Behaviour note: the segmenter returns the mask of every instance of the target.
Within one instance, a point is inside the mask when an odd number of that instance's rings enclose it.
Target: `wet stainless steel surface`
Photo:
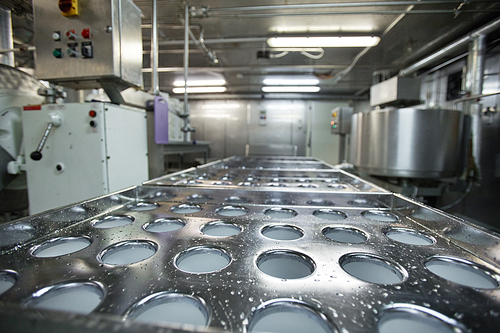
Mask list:
[[[71,326],[68,320],[83,323],[80,329],[99,327],[128,330],[139,326],[144,332],[165,330],[160,324],[151,322],[144,329],[136,319],[146,310],[136,310],[147,304],[170,306],[168,302],[183,300],[178,306],[196,304],[207,325],[198,330],[248,332],[260,327],[269,314],[280,315],[281,311],[312,318],[322,332],[383,332],[389,322],[415,316],[419,320],[428,320],[443,328],[437,332],[497,332],[500,321],[500,291],[499,236],[439,211],[389,192],[330,191],[307,188],[243,188],[168,186],[140,186],[20,220],[0,227],[0,273],[8,288],[0,297],[1,327],[10,329],[25,319],[41,323],[34,330],[49,322],[56,328]],[[66,316],[30,306],[43,289],[75,284],[99,286],[100,302],[88,315],[73,314]],[[36,257],[37,249],[82,237],[90,241],[89,245],[72,253],[53,257]],[[132,263],[106,263],[105,256],[135,247],[148,253],[121,259]],[[214,236],[204,232],[212,225],[231,225],[230,236]],[[457,276],[471,275],[466,282],[445,274],[448,267],[458,270]],[[174,324],[175,331],[194,331],[195,326]],[[150,228],[156,223],[174,223],[165,230]],[[216,259],[215,266],[210,267],[210,256]],[[279,234],[284,231],[292,234],[272,235],[269,230]]]

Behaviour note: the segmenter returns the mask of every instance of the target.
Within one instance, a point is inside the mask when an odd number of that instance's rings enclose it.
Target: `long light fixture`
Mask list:
[[[309,92],[311,93],[320,91],[320,87],[316,86],[265,86],[261,88],[263,92],[276,93],[282,92],[295,93]]]
[[[315,85],[319,84],[319,80],[314,78],[310,79],[279,79],[274,78],[270,79],[264,79],[263,81],[264,85],[275,86],[294,85],[298,86],[299,85],[303,86],[306,85]]]
[[[211,87],[188,87],[187,90],[188,93],[221,93],[226,91],[228,87],[218,86],[215,86]],[[184,93],[186,88],[182,87],[177,87],[179,88],[173,88],[173,93],[178,94]]]
[[[188,86],[221,86],[227,83],[224,79],[214,79],[212,80],[188,80]],[[174,81],[174,86],[179,87],[184,87],[185,85],[185,81],[183,80],[178,80]]]
[[[298,48],[303,47],[369,47],[377,45],[381,38],[374,36],[339,36],[337,37],[272,37],[267,40],[267,44],[271,47],[294,47]]]

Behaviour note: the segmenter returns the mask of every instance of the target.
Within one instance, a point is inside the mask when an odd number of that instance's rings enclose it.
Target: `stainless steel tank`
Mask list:
[[[456,176],[463,170],[468,130],[469,118],[459,111],[454,110],[432,109],[400,108],[402,109],[387,109],[365,113],[357,113],[352,117],[351,163],[361,170],[373,175],[412,178],[442,178]]]

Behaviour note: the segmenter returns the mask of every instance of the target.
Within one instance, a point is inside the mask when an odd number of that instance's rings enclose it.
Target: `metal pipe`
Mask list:
[[[152,17],[153,23],[152,21],[151,41],[152,39],[151,46],[151,59],[152,71],[151,80],[152,93],[155,95],[159,95],[160,90],[159,87],[158,64],[158,60],[159,56],[158,51],[158,41],[157,18],[157,0],[152,0]]]
[[[473,95],[466,97],[464,97],[454,101],[454,104],[463,103],[463,102],[482,98],[491,96],[500,95],[500,91],[498,91],[490,93]]]
[[[0,5],[0,49],[5,50],[10,50],[14,49],[12,29],[12,19],[10,10]],[[14,51],[8,51],[7,54],[0,54],[0,63],[13,67],[15,66],[14,55]]]
[[[204,42],[206,44],[217,44],[240,43],[259,43],[266,42],[269,37],[258,37],[256,38],[232,38],[210,39],[205,39]],[[161,46],[180,45],[184,45],[184,41],[162,41],[158,43]],[[196,43],[192,42],[190,43],[194,44]],[[147,45],[147,42],[144,43]]]
[[[401,76],[405,76],[409,75],[430,64],[431,62],[436,61],[449,54],[455,51],[459,48],[465,46],[469,42],[472,37],[480,35],[485,35],[499,28],[500,28],[500,19],[496,19],[496,20],[474,31],[468,35],[463,37],[456,41],[446,46],[440,50],[423,59],[412,65],[406,68],[401,70],[398,75]]]
[[[190,126],[188,104],[188,78],[189,56],[189,6],[187,2],[186,1],[185,5],[184,40],[184,89],[185,87],[184,96],[184,118],[183,116],[184,122],[184,142],[188,142],[188,130]]]

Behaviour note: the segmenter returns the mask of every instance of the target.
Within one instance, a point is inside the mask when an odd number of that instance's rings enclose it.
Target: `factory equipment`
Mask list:
[[[342,163],[347,161],[346,150],[347,139],[347,135],[351,133],[351,119],[353,112],[353,107],[338,107],[332,110],[332,119],[330,124],[331,126],[331,134],[340,134],[339,149],[339,162]]]

